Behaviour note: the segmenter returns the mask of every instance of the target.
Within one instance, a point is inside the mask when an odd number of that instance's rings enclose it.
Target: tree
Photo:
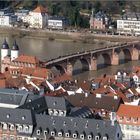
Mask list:
[[[99,12],[102,8],[101,9],[102,6],[100,1],[96,1],[94,4],[95,13]]]

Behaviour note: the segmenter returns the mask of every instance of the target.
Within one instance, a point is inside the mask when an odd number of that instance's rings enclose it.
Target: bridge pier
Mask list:
[[[67,63],[66,68],[66,74],[72,76],[73,72],[73,65],[71,63]]]
[[[89,68],[89,70],[97,70],[97,59],[94,57],[95,58],[91,58]]]
[[[118,65],[119,63],[119,55],[116,53],[114,51],[112,55],[111,58],[112,56],[111,61],[111,65]]]
[[[137,60],[139,60],[139,53],[137,49],[135,48],[133,48],[131,54],[131,59],[132,61]]]

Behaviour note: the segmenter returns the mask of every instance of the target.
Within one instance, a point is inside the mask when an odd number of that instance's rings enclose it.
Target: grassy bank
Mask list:
[[[21,37],[22,39],[22,37],[37,38],[45,38],[49,40],[55,40],[68,41],[72,41],[76,39],[78,39],[78,37],[66,34],[59,33],[55,32],[57,33],[53,32],[49,32],[41,30],[26,30],[15,28],[0,28],[0,34],[4,34],[14,36]]]

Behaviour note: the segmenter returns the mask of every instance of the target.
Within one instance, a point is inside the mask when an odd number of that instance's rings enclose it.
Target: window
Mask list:
[[[40,130],[37,130],[36,133],[38,135],[40,135]]]
[[[95,140],[99,140],[100,139],[99,136],[95,136]]]
[[[75,133],[73,133],[73,138],[77,138],[77,134]]]
[[[129,130],[129,125],[126,125],[126,129]]]
[[[15,140],[15,137],[14,136],[10,136],[10,140]]]
[[[70,135],[70,133],[65,133],[65,137],[67,137],[67,139]]]
[[[88,135],[88,140],[92,140],[92,135]]]
[[[51,131],[51,136],[55,136],[55,131]]]
[[[22,126],[20,124],[18,127],[19,132],[23,131],[22,130]]]
[[[133,121],[135,123],[139,122],[138,121],[138,118],[134,118]]]
[[[85,139],[85,135],[84,134],[80,134],[80,139],[83,140]]]
[[[58,132],[58,137],[62,137],[62,132]]]
[[[105,135],[103,138],[103,140],[107,140],[108,139]]]
[[[6,130],[7,128],[7,124],[5,122],[3,125],[3,129]]]
[[[25,126],[25,132],[28,133],[29,129],[29,127],[27,126]]]
[[[122,116],[120,116],[119,119],[121,121],[125,118]]]
[[[126,120],[128,122],[132,119],[129,117],[127,117]]]
[[[12,123],[10,126],[10,130],[13,131],[14,129],[14,125]]]

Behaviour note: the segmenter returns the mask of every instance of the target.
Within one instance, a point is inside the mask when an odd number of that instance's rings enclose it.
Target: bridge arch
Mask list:
[[[122,50],[124,54],[124,58],[126,61],[130,61],[132,58],[131,53],[129,49],[124,49]]]
[[[109,65],[111,65],[111,58],[110,54],[106,53],[102,53],[101,55],[97,56],[97,69],[99,69],[105,67]]]
[[[64,74],[66,71],[64,67],[60,65],[54,65],[51,69],[52,71],[56,71],[61,74]]]
[[[75,74],[79,72],[88,71],[89,71],[89,61],[85,58],[79,58],[81,59],[77,59],[73,64],[73,74]]]
[[[121,50],[117,53],[119,58],[119,64],[122,64],[128,61],[132,60],[132,54],[131,49],[126,49],[128,48],[124,49]]]

